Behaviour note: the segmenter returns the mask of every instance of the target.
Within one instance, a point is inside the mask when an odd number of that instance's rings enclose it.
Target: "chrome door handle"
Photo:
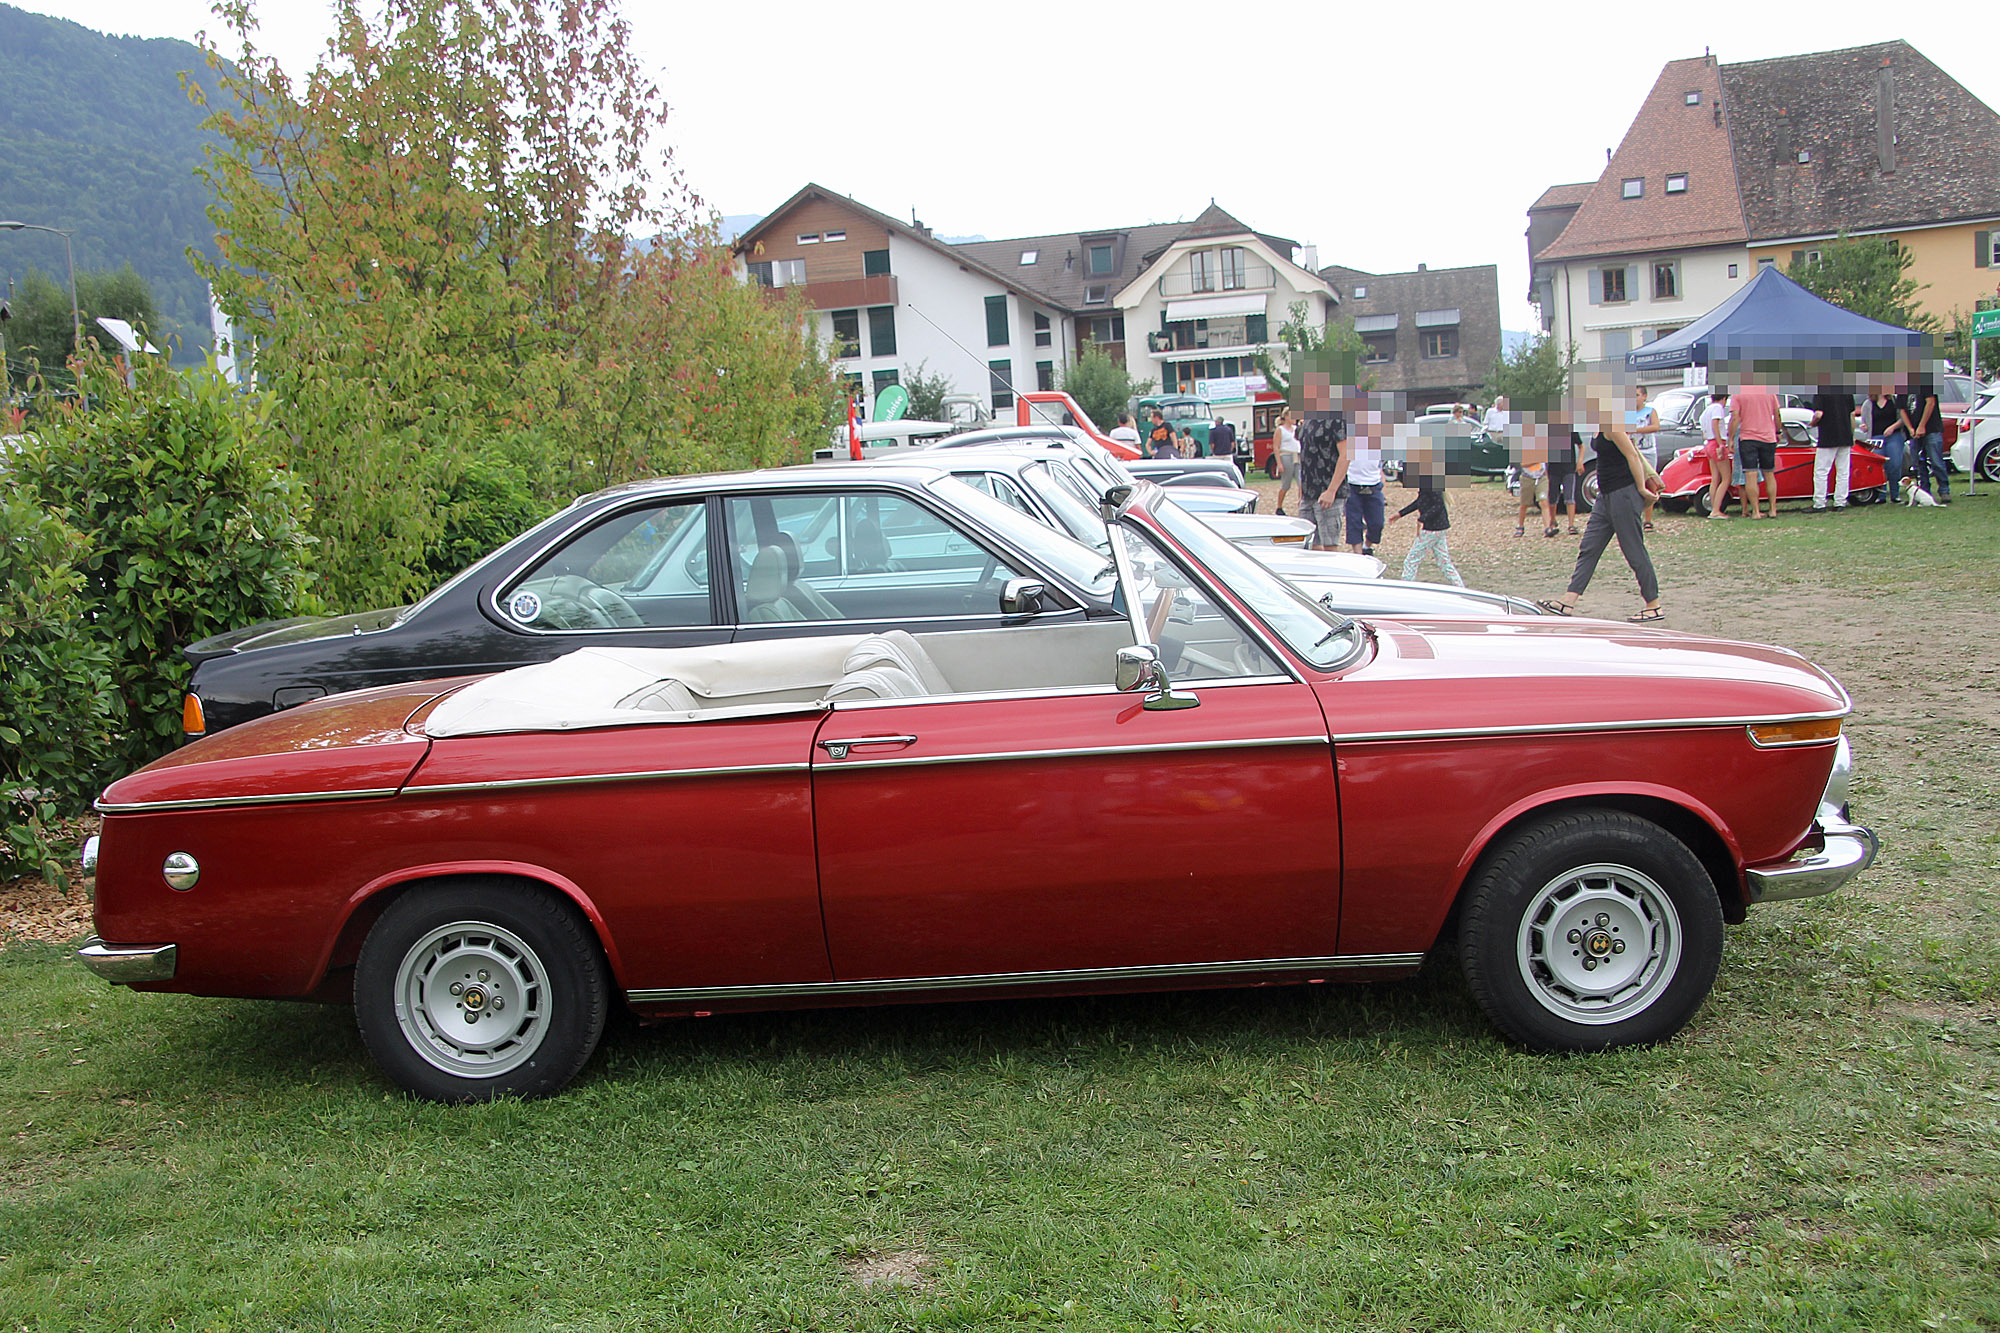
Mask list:
[[[845,758],[850,750],[859,747],[885,745],[912,745],[919,739],[913,735],[892,735],[833,740],[821,740],[815,743],[832,758],[837,760]]]

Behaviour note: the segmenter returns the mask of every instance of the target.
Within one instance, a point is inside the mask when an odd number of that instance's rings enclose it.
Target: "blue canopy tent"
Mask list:
[[[1659,371],[1694,366],[1731,366],[1733,372],[1754,366],[1776,377],[1810,385],[1821,371],[1835,376],[1905,371],[1928,354],[1929,335],[1862,317],[1821,299],[1771,266],[1764,266],[1743,289],[1687,327],[1626,353],[1625,366],[1632,371]]]

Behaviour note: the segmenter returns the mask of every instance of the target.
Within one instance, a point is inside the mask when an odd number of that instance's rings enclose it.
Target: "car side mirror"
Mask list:
[[[1004,616],[1024,616],[1036,614],[1042,609],[1042,601],[1046,594],[1046,586],[1040,581],[1022,578],[1007,580],[1000,594],[1000,610]]]
[[[1114,683],[1120,692],[1150,691],[1142,706],[1146,711],[1167,711],[1198,707],[1200,701],[1196,696],[1176,693],[1155,648],[1150,645],[1135,645],[1119,649]]]

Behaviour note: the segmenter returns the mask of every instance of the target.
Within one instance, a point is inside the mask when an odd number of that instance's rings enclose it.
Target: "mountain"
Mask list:
[[[0,217],[70,231],[78,270],[114,270],[129,262],[151,287],[163,323],[150,340],[161,346],[178,337],[181,363],[204,354],[211,343],[206,286],[190,266],[185,253],[191,246],[213,255],[213,230],[205,215],[208,187],[193,174],[211,137],[199,128],[207,112],[190,102],[179,81],[184,70],[213,95],[217,83],[198,47],[180,40],[106,36],[69,21],[37,15],[0,2]],[[32,231],[0,231],[0,285],[37,267],[67,287],[61,239]]]

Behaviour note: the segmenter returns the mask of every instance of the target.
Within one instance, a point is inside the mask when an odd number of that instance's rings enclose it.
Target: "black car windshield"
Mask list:
[[[1263,623],[1305,661],[1324,669],[1343,667],[1359,655],[1365,641],[1361,627],[1344,615],[1313,600],[1310,595],[1284,581],[1252,556],[1182,508],[1168,501],[1158,500],[1148,506],[1160,525],[1261,619]]]
[[[949,509],[962,513],[1008,541],[1016,549],[1029,555],[1041,569],[1058,575],[1094,597],[1109,600],[1116,589],[1116,574],[1103,552],[1086,546],[949,475],[941,475],[925,484]]]

